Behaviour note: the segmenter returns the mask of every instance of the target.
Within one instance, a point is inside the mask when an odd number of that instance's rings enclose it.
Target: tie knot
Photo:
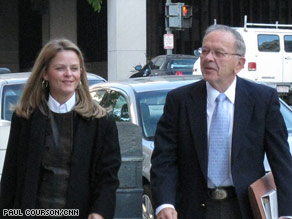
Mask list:
[[[222,102],[226,99],[226,95],[223,93],[221,93],[217,96],[216,101],[218,102]]]

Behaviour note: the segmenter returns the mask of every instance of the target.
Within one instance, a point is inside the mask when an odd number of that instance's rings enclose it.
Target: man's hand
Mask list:
[[[161,210],[158,214],[157,219],[177,219],[177,213],[175,209],[171,208],[165,208]]]
[[[104,217],[99,214],[95,213],[91,213],[88,217],[88,219],[104,219]]]

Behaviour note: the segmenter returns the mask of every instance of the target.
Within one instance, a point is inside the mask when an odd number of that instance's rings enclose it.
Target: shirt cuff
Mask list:
[[[279,219],[288,218],[292,219],[292,216],[283,216],[279,217]]]
[[[160,205],[160,206],[156,208],[155,214],[158,215],[161,210],[165,208],[171,208],[175,209],[174,205],[170,204],[164,204]]]

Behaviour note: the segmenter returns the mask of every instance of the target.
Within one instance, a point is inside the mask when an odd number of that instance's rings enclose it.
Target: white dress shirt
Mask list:
[[[54,99],[51,95],[52,94],[49,94],[48,105],[51,111],[55,112],[56,113],[66,113],[70,111],[74,107],[76,102],[75,93],[74,93],[71,98],[67,100],[64,104],[61,104]]]

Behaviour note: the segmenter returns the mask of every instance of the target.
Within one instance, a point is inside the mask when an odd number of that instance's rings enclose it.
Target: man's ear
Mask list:
[[[243,69],[244,67],[244,63],[245,65],[246,59],[243,57],[239,57],[237,61],[237,64],[235,68],[235,72],[237,73]]]

